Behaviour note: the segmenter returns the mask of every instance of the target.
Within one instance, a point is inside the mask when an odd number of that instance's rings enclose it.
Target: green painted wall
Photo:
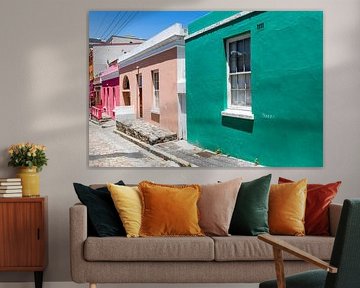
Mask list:
[[[258,160],[260,165],[279,167],[316,167],[323,166],[323,13],[318,11],[274,11],[253,14],[186,41],[186,68],[188,141],[201,147],[213,150],[220,149],[223,153],[250,161]],[[222,116],[221,112],[226,108],[227,88],[225,39],[250,31],[251,35],[252,99],[252,109],[254,121]],[[204,23],[212,24],[228,16],[230,12],[212,12],[189,25],[190,34],[204,27]],[[264,28],[259,30],[256,28],[259,23],[264,23]]]

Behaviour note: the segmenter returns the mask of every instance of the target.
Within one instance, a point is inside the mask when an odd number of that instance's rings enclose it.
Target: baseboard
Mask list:
[[[258,284],[221,284],[217,283],[213,284],[166,284],[168,283],[159,284],[153,283],[155,284],[98,284],[96,288],[258,288]],[[90,286],[87,284],[77,284],[73,282],[44,282],[43,288],[87,288]],[[34,283],[28,282],[15,283],[13,282],[0,282],[0,288],[34,288]]]

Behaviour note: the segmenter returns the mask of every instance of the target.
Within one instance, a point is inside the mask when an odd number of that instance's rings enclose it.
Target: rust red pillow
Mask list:
[[[307,184],[307,195],[305,217],[305,234],[308,235],[329,236],[329,206],[331,202],[336,195],[338,188],[342,181],[337,181],[339,182],[324,184]],[[293,182],[294,181],[285,178],[279,177],[278,183],[280,184]]]

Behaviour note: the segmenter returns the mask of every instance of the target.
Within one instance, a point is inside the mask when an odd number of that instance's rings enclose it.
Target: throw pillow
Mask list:
[[[120,186],[112,184],[108,184],[107,186],[110,192],[116,208],[125,229],[127,237],[139,237],[139,233],[141,224],[141,217],[142,209],[141,198],[139,190],[137,187]]]
[[[329,236],[330,225],[329,220],[329,207],[331,202],[337,194],[338,188],[342,181],[337,181],[337,182],[325,184],[307,184],[307,195],[305,217],[305,233],[308,235]],[[285,178],[279,177],[278,183],[292,183],[293,181]]]
[[[305,232],[304,222],[306,202],[306,194],[307,179],[303,179],[297,182],[282,184],[275,184],[271,185],[269,197],[269,223],[270,233],[273,234],[288,235],[303,236]]]
[[[237,178],[232,180],[216,184],[201,185],[201,195],[198,204],[200,215],[199,225],[206,235],[229,236],[229,230],[231,219],[234,209],[238,192],[243,178]]]
[[[104,237],[109,236],[126,236],[125,230],[122,224],[115,207],[109,191],[108,191],[107,187],[102,187],[97,189],[93,189],[88,186],[83,185],[79,183],[73,183],[74,188],[77,195],[80,201],[87,207],[88,223],[90,224],[89,226],[93,228],[94,236]],[[121,185],[125,185],[121,180],[116,184]]]
[[[248,235],[255,236],[264,233],[269,233],[268,220],[268,207],[269,191],[271,178],[271,174],[270,174],[248,182],[243,182],[238,193],[235,206],[230,225],[229,233],[235,235]]]
[[[140,232],[140,236],[163,236],[167,235],[192,236],[202,236],[203,234],[198,224],[199,221],[197,204],[200,194],[200,187],[197,185],[191,185],[177,186],[157,184],[146,181],[139,183],[141,193],[143,207],[142,222]]]

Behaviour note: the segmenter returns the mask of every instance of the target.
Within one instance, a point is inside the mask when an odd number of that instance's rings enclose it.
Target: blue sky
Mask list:
[[[208,13],[208,11],[90,11],[88,20],[89,28],[89,38],[100,38],[105,40],[112,35],[130,35],[146,39],[151,37],[175,23],[181,23],[185,27],[196,19]]]

